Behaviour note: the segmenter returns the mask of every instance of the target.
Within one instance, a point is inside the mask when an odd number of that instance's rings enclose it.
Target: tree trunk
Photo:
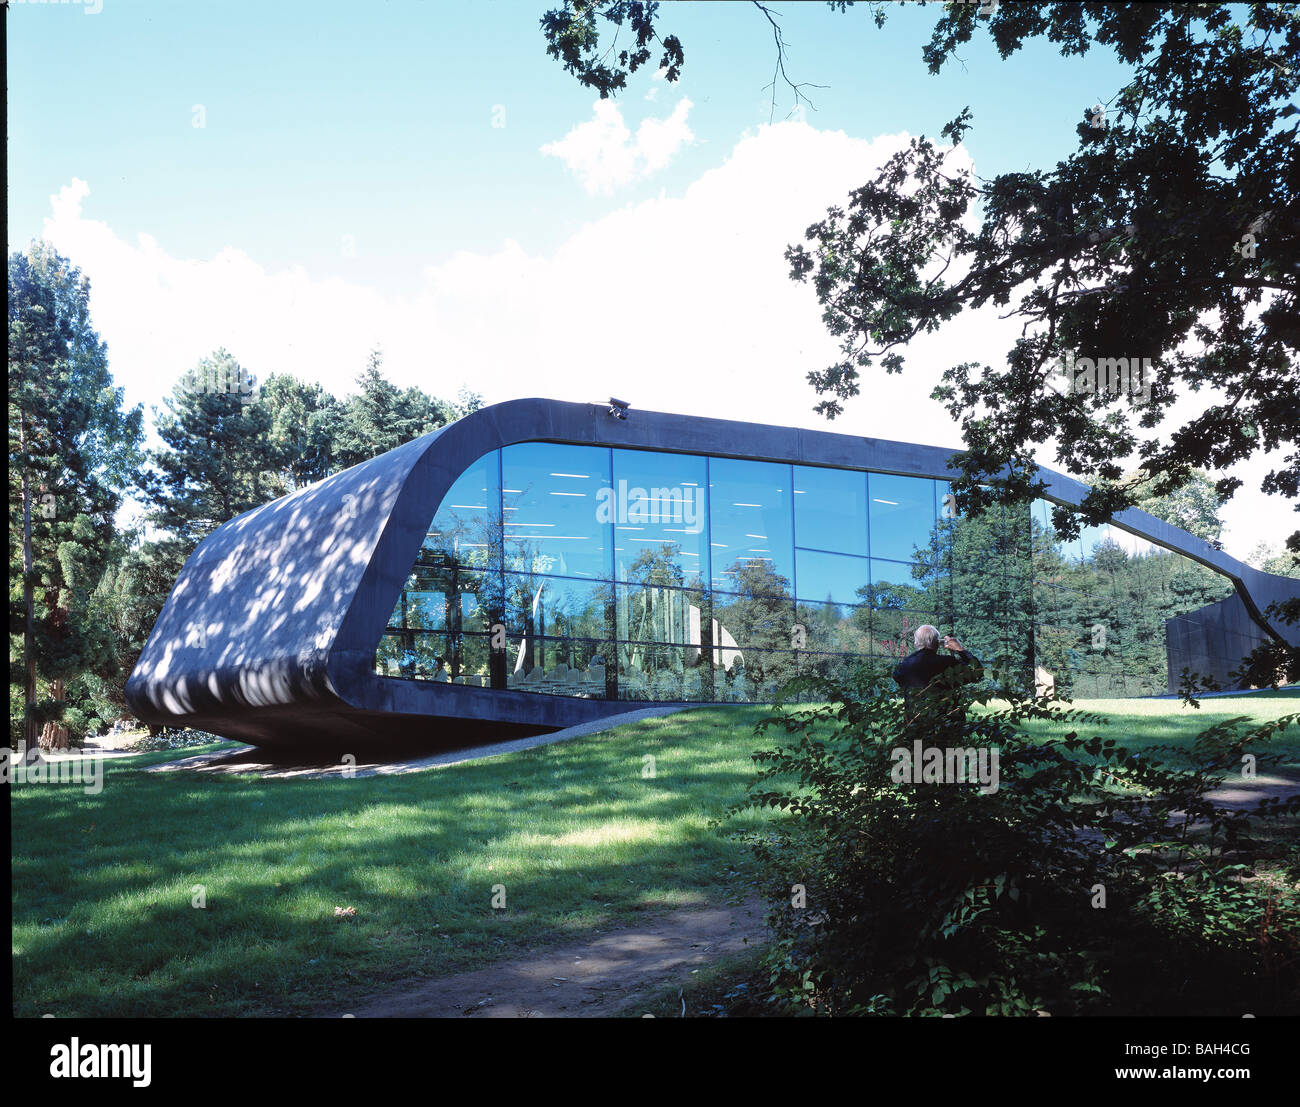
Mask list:
[[[68,734],[66,727],[57,722],[50,721],[45,723],[42,728],[38,744],[40,749],[47,750],[69,748]],[[61,700],[65,697],[65,685],[62,679],[54,680],[52,695],[54,699]]]
[[[31,494],[26,447],[26,416],[20,412],[20,457],[22,466],[21,487],[23,522],[23,560],[25,617],[24,636],[24,711],[23,740],[28,749],[34,748],[36,743],[35,723],[32,712],[36,697],[36,670],[34,614],[33,560],[31,530]]]

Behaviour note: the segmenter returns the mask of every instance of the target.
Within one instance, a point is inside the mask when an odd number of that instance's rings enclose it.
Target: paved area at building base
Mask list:
[[[641,708],[548,733],[493,743],[475,745],[422,757],[389,760],[319,763],[306,763],[300,751],[269,750],[241,745],[237,747],[175,760],[146,770],[150,772],[196,771],[201,772],[252,772],[269,777],[334,777],[349,779],[362,776],[397,775],[512,753],[589,735],[648,718],[657,717],[688,709],[690,705],[667,704]]]

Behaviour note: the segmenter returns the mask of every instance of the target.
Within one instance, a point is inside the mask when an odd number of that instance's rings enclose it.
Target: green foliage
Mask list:
[[[1218,547],[1224,525],[1219,514],[1226,498],[1219,493],[1212,477],[1203,470],[1192,470],[1184,484],[1163,494],[1153,494],[1148,491],[1148,475],[1141,472],[1129,473],[1125,479],[1132,489],[1136,504],[1140,509]]]
[[[778,744],[755,755],[759,775],[733,813],[755,806],[786,812],[790,817],[753,840],[773,910],[769,918],[776,938],[767,961],[770,1003],[782,1013],[830,1015],[1296,1013],[1297,962],[1265,961],[1261,927],[1267,919],[1273,950],[1298,948],[1300,893],[1250,880],[1242,851],[1250,842],[1247,818],[1209,802],[1205,793],[1300,715],[1246,729],[1242,717],[1218,722],[1199,736],[1193,770],[1172,769],[1099,736],[1081,737],[1078,729],[1104,723],[1103,718],[1010,694],[995,703],[989,690],[935,682],[920,720],[909,724],[885,674],[864,668],[844,683],[805,677],[785,690],[789,698],[812,694],[828,705],[811,709],[781,706],[756,729],[779,734]],[[928,747],[997,750],[997,790],[966,783],[897,783],[895,750],[911,751],[916,740]],[[1064,721],[1072,728],[1062,737],[1031,741],[1023,725],[1032,720]],[[798,905],[797,884],[806,890],[806,905]]]
[[[941,145],[923,135],[887,161],[879,173],[807,229],[806,241],[785,251],[792,279],[813,284],[829,332],[842,342],[839,361],[807,376],[823,398],[816,409],[834,418],[877,360],[886,373],[902,372],[906,343],[969,310],[992,305],[1024,320],[1024,329],[1002,365],[953,364],[934,394],[963,425],[965,447],[955,488],[963,512],[1042,494],[1033,449],[1054,439],[1060,465],[1094,484],[1078,515],[1060,508],[1054,522],[1066,537],[1076,536],[1079,518],[1098,524],[1142,498],[1165,501],[1180,514],[1189,505],[1176,502],[1199,467],[1217,471],[1293,441],[1300,410],[1293,379],[1300,338],[1300,224],[1294,186],[1300,175],[1300,13],[1293,4],[1074,4],[1070,3],[943,4],[921,61],[935,74],[977,36],[987,35],[1004,60],[1023,48],[1049,43],[1067,57],[1105,49],[1130,71],[1126,83],[1101,103],[1080,102],[1078,116],[1059,122],[1078,137],[1075,152],[1049,169],[1018,169],[978,180],[949,161],[973,124],[966,108],[941,130]],[[542,18],[548,52],[584,85],[611,96],[649,55],[657,5],[570,3]],[[1150,359],[1153,380],[1150,395],[1062,389],[1053,383],[1065,354],[1096,359]],[[1263,478],[1261,489],[1295,499],[1300,492],[1300,455],[1291,453]],[[638,48],[605,65],[615,46],[602,44],[597,17],[632,25]],[[1212,397],[1161,436],[1179,386]],[[660,63],[675,80],[682,66],[681,43],[670,36]],[[775,11],[757,4],[774,31],[778,74],[784,75],[784,44]],[[1140,457],[1141,487],[1121,481],[1123,458]],[[1229,497],[1242,481],[1227,475],[1213,483],[1217,496]],[[879,28],[891,5],[869,4]],[[838,0],[829,7],[843,14],[854,5]]]
[[[455,419],[462,418],[480,409],[485,405],[482,395],[463,385],[458,391],[456,401],[448,405]]]
[[[1102,542],[1082,561],[1067,561],[1047,546],[1036,548],[1035,590],[1037,662],[1056,675],[1058,691],[1079,696],[1161,694],[1167,688],[1166,620],[1229,596],[1232,587],[1224,577],[1186,558],[1160,551],[1131,555],[1113,542]],[[1093,627],[1104,627],[1106,634],[1101,644],[1093,645]]]
[[[367,366],[357,378],[358,392],[346,401],[335,435],[334,454],[337,468],[344,469],[376,456],[439,428],[458,416],[455,407],[428,395],[418,388],[399,389],[384,378],[382,371],[383,356],[377,348],[369,356]],[[474,403],[474,396],[462,396],[462,403]]]
[[[790,604],[793,594],[790,580],[774,570],[768,561],[736,559],[727,567],[728,587],[734,594],[716,594],[713,599],[715,619],[739,641],[746,644],[743,666],[746,679],[756,684],[766,699],[768,689],[790,680],[798,671],[799,659],[790,652],[791,634]]]
[[[371,355],[357,394],[342,403],[319,386],[274,373],[263,384],[223,348],[182,374],[155,420],[163,448],[144,453],[141,409],[122,410],[123,391],[112,383],[105,346],[90,324],[89,283],[71,263],[43,242],[9,258],[8,287],[10,516],[9,529],[10,733],[15,742],[23,735],[26,589],[33,593],[35,682],[28,713],[36,724],[59,720],[76,739],[127,713],[122,688],[187,557],[206,534],[240,513],[423,435],[482,406],[482,396],[463,387],[455,403],[439,401],[417,388],[400,390],[383,378],[378,350]],[[126,493],[138,488],[150,505],[149,522],[163,533],[147,542],[135,531],[119,531],[114,521]],[[67,684],[60,699],[54,696],[58,679]],[[30,516],[30,542],[24,539],[25,514]],[[25,546],[32,568],[24,573]]]
[[[1077,151],[1050,170],[1009,172],[981,182],[947,164],[951,150],[916,138],[841,207],[832,207],[787,254],[793,279],[812,282],[831,332],[842,340],[842,360],[810,378],[827,398],[818,409],[833,417],[877,358],[889,373],[902,370],[905,343],[970,308],[1009,304],[1026,326],[1002,367],[964,363],[951,366],[934,394],[963,425],[966,447],[955,489],[964,510],[996,499],[1021,500],[1042,490],[1031,455],[1035,443],[1055,438],[1059,463],[1094,483],[1080,513],[1093,524],[1135,503],[1135,487],[1121,483],[1120,458],[1140,455],[1148,495],[1168,498],[1186,485],[1198,466],[1219,470],[1292,439],[1300,415],[1292,379],[1298,347],[1296,263],[1300,226],[1293,214],[1298,151],[1294,102],[1300,83],[1300,16],[1293,7],[1270,5],[1072,5],[1003,4],[984,19],[969,5],[946,5],[924,57],[935,73],[974,35],[988,33],[1004,58],[1044,36],[1069,55],[1107,47],[1132,71],[1129,81],[1106,105],[1081,106]],[[1069,352],[1092,359],[1149,358],[1155,381],[1149,397],[1098,389],[1086,393],[1053,385],[1062,359]],[[1177,382],[1224,393],[1163,438],[1154,434],[1174,403]],[[1269,473],[1260,487],[1294,498],[1300,488],[1300,463],[1294,455]],[[965,110],[942,133],[956,147],[972,124]],[[1225,476],[1214,491],[1228,497],[1241,482]],[[994,486],[979,481],[1006,466],[1012,475]],[[1077,523],[1062,509],[1056,524],[1067,535]],[[968,224],[978,207],[982,226]]]
[[[1269,543],[1260,543],[1248,558],[1249,563],[1262,571],[1295,579],[1300,579],[1300,555],[1287,550],[1279,551]]]
[[[275,450],[274,464],[286,492],[309,485],[330,475],[333,468],[337,427],[343,415],[344,406],[318,383],[304,383],[286,374],[271,374],[260,389],[260,401],[266,408],[270,416],[269,434]]]
[[[662,49],[657,68],[667,71],[664,76],[671,82],[678,79],[684,59],[681,43],[675,34],[660,39],[654,30],[654,20],[659,4],[635,0],[611,0],[601,3],[584,0],[567,0],[563,7],[547,11],[540,19],[548,54],[562,62],[566,71],[574,75],[582,86],[596,89],[603,100],[626,87],[627,76],[634,73],[651,58],[650,42],[657,42]],[[613,67],[605,61],[613,54],[619,32],[626,22],[634,38],[634,45],[617,53]],[[599,19],[614,27],[614,42],[602,51]]]
[[[150,496],[155,506],[152,522],[190,549],[220,524],[271,499],[277,490],[272,475],[279,453],[271,438],[271,412],[257,400],[255,377],[222,348],[181,376],[156,419],[156,429],[166,448],[151,454],[156,476],[150,485]]]
[[[114,386],[105,349],[90,320],[90,284],[75,266],[43,242],[36,242],[24,253],[11,254],[8,267],[9,421],[9,624],[11,657],[26,658],[25,623],[30,589],[34,634],[30,654],[35,661],[38,685],[111,669],[112,638],[93,602],[94,590],[114,551],[114,516],[141,463],[142,411],[123,411],[123,390]],[[68,701],[47,696],[29,706],[36,722],[59,720]],[[15,723],[15,699],[11,685],[11,731]],[[21,672],[11,674],[11,680],[24,680]]]
[[[189,552],[185,544],[173,539],[140,542],[122,552],[101,579],[96,591],[96,606],[111,634],[114,663],[105,675],[88,674],[84,679],[85,699],[101,721],[109,723],[130,715],[124,692],[125,682],[130,675]]]

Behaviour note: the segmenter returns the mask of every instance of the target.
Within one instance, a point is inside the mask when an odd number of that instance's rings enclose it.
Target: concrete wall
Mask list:
[[[1203,677],[1211,677],[1226,689],[1241,686],[1228,675],[1240,667],[1244,657],[1269,638],[1253,618],[1239,595],[1234,594],[1221,601],[1170,619],[1166,621],[1166,647],[1168,674],[1168,692],[1178,694],[1182,671],[1186,669]]]

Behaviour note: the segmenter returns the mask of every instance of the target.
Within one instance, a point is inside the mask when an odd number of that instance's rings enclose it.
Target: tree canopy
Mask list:
[[[955,113],[939,139],[915,138],[785,251],[792,279],[811,284],[842,350],[835,364],[807,373],[827,418],[839,415],[867,371],[903,372],[907,343],[968,310],[990,307],[1025,324],[1002,365],[955,362],[933,394],[963,426],[964,444],[954,488],[963,511],[1031,497],[1041,492],[1034,447],[1054,442],[1057,463],[1092,486],[1078,514],[1057,508],[1055,526],[1068,536],[1133,504],[1176,494],[1199,468],[1220,472],[1263,451],[1291,450],[1262,480],[1263,491],[1296,498],[1300,490],[1300,453],[1294,449],[1300,409],[1294,383],[1300,332],[1298,238],[1300,16],[1294,5],[1021,3],[943,5],[921,60],[934,75],[976,36],[988,36],[1004,60],[1035,39],[1046,39],[1068,56],[1108,50],[1131,70],[1127,83],[1103,103],[1081,103],[1078,118],[1060,121],[1078,136],[1074,152],[1053,166],[977,178],[956,165],[953,154],[974,124],[968,108]],[[673,48],[666,79],[677,80],[685,58],[676,36],[658,37],[657,5],[570,2],[541,20],[548,47],[583,84],[615,96],[652,40]],[[615,34],[630,21],[642,50],[619,55],[597,35],[602,19]],[[784,75],[783,44],[774,11],[754,5],[774,26],[778,74]],[[1219,497],[1230,496],[1242,481],[1223,474],[1214,483]],[[1125,458],[1136,458],[1141,479],[1122,480]],[[1188,418],[1172,406],[1191,397],[1199,409]],[[889,5],[872,4],[875,26],[885,25]],[[1300,557],[1300,530],[1287,544]],[[828,5],[843,14],[852,2]]]
[[[454,402],[435,398],[417,387],[399,389],[383,377],[380,351],[372,352],[354,395],[341,401],[317,384],[274,373],[263,382],[224,347],[181,372],[154,419],[160,445],[144,450],[142,409],[123,410],[123,390],[113,384],[105,345],[91,325],[89,283],[72,264],[44,242],[35,242],[27,251],[9,256],[10,657],[10,735],[34,740],[37,726],[56,729],[58,742],[86,733],[127,713],[123,686],[186,559],[207,534],[239,514],[409,441],[482,406],[481,396],[463,387]],[[144,526],[126,524],[117,516],[132,493],[146,505]]]
[[[46,244],[34,243],[27,251],[9,255],[8,267],[9,481],[10,657],[22,656],[21,672],[11,672],[11,720],[20,721],[25,739],[31,742],[37,724],[57,721],[64,709],[63,682],[83,671],[106,672],[112,669],[111,634],[93,602],[95,589],[114,553],[114,516],[141,460],[142,411],[123,409],[123,391],[112,383],[105,346],[90,322],[90,283],[73,264]],[[12,691],[22,685],[21,699]]]

